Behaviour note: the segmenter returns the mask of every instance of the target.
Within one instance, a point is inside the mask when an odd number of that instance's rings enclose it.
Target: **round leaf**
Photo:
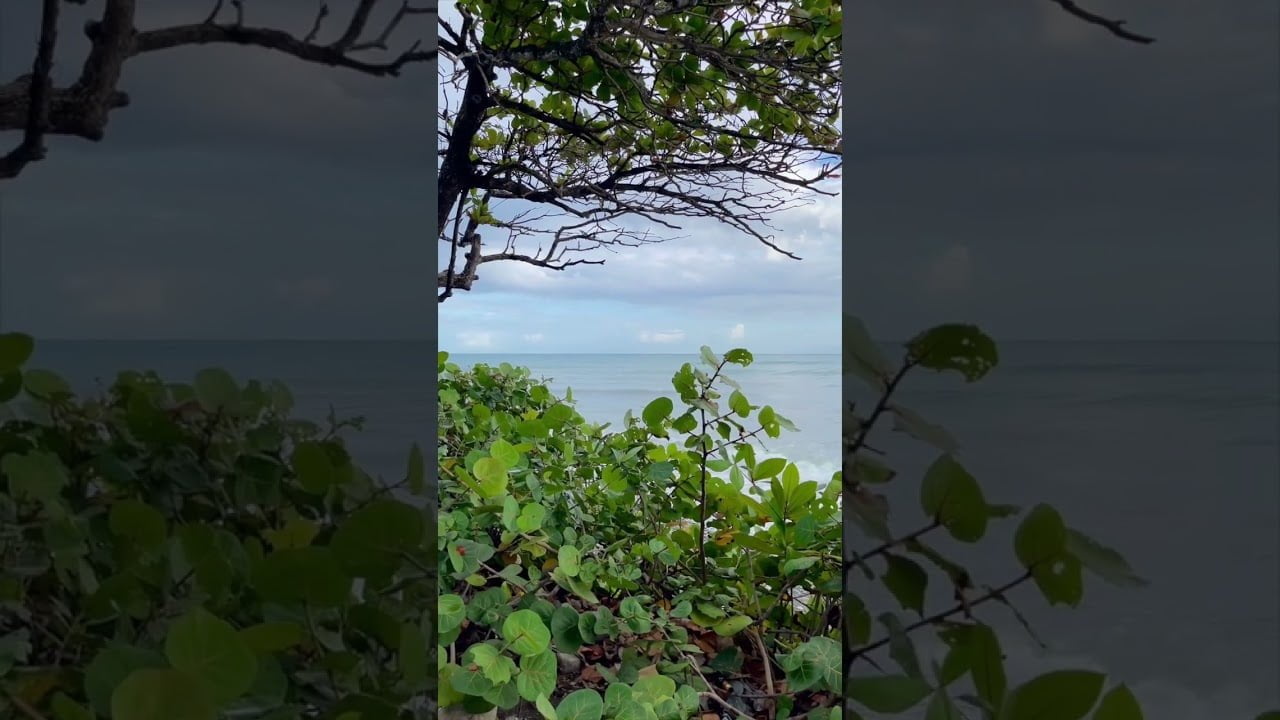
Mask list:
[[[542,618],[534,611],[525,609],[513,612],[504,622],[502,629],[503,636],[511,645],[511,649],[518,654],[524,656],[539,654],[547,650],[551,639],[551,632],[543,622]]]
[[[1001,720],[1082,720],[1097,701],[1104,682],[1104,675],[1098,672],[1078,670],[1052,671],[1034,678],[1020,686],[1011,693],[1001,713]]]
[[[211,697],[219,706],[243,694],[252,686],[257,670],[257,658],[231,624],[198,607],[171,624],[165,642],[165,653],[174,667],[202,680],[209,688]]]
[[[112,696],[110,713],[112,720],[214,720],[216,716],[215,707],[206,690],[206,685],[187,673],[171,669],[146,669],[134,671],[123,681]]]
[[[589,689],[580,689],[566,696],[556,708],[556,717],[560,720],[602,720],[604,705],[603,699],[597,691]]]

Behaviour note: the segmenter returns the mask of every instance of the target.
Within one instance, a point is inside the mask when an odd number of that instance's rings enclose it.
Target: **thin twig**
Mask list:
[[[1086,10],[1080,7],[1072,0],[1051,0],[1069,14],[1088,23],[1101,26],[1120,38],[1141,44],[1149,44],[1155,42],[1155,38],[1134,33],[1125,28],[1126,21],[1109,19]]]

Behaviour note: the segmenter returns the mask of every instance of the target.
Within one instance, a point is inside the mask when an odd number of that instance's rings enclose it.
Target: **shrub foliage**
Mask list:
[[[683,719],[708,711],[751,717],[831,716],[840,691],[839,594],[841,586],[839,484],[802,480],[795,464],[758,454],[753,439],[777,437],[793,425],[772,407],[753,405],[728,372],[752,362],[751,353],[737,348],[721,357],[704,348],[702,368],[686,363],[672,378],[674,397],[659,397],[615,431],[586,422],[573,408],[571,393],[561,400],[525,370],[506,365],[463,369],[439,355],[440,578],[440,703],[478,713],[493,708],[533,708],[548,720]]]
[[[422,454],[413,450],[406,475],[390,485],[376,481],[353,463],[338,433],[352,423],[331,417],[326,425],[291,419],[289,390],[276,383],[238,383],[222,370],[202,371],[191,384],[168,384],[152,373],[122,373],[100,398],[79,400],[53,372],[24,368],[33,348],[29,337],[0,335],[0,550],[5,566],[0,588],[0,715],[35,720],[387,719],[428,716],[435,675],[430,668],[435,594],[431,516],[418,497],[427,492]]]

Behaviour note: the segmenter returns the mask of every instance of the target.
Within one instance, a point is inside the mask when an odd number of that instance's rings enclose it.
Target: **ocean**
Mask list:
[[[1152,585],[1143,589],[1115,589],[1087,577],[1084,603],[1078,609],[1048,608],[1032,589],[1011,595],[1049,649],[1041,650],[1007,613],[990,609],[979,614],[1001,628],[1012,682],[1052,667],[1102,669],[1135,689],[1150,719],[1197,720],[1248,718],[1280,703],[1280,388],[1278,346],[1268,343],[1005,343],[999,368],[981,382],[969,386],[955,376],[922,374],[905,382],[901,402],[951,431],[961,443],[960,459],[980,481],[992,502],[1053,503],[1072,526],[1121,551]],[[428,373],[434,357],[429,343],[250,343],[40,342],[34,364],[57,371],[83,389],[126,368],[153,368],[170,378],[188,379],[203,366],[224,366],[239,378],[277,378],[293,386],[301,414],[320,419],[328,409],[367,417],[366,429],[350,443],[361,465],[388,478],[402,472],[409,443],[424,445],[433,399]],[[768,444],[768,451],[797,461],[807,479],[827,480],[839,466],[841,381],[838,356],[759,356],[751,367],[732,372],[753,404],[771,404],[800,428]],[[637,411],[657,395],[673,395],[670,376],[693,355],[457,355],[457,363],[507,361],[530,368],[558,389],[572,387],[579,411],[593,421],[619,423],[626,409]],[[873,442],[902,474],[890,491],[902,529],[917,523],[918,478],[935,454],[895,433],[883,433]],[[979,583],[999,584],[1016,572],[1007,520],[980,550],[940,542],[939,546],[969,565]]]

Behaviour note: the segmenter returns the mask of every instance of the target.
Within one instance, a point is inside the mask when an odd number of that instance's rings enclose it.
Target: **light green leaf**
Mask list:
[[[514,652],[523,656],[539,654],[547,650],[551,639],[551,633],[538,614],[534,611],[525,609],[516,611],[507,617],[502,628],[502,633]]]
[[[1113,549],[1104,546],[1075,529],[1066,528],[1065,547],[1067,552],[1079,559],[1083,567],[1109,583],[1121,587],[1141,587],[1148,584],[1146,580],[1138,576],[1123,557]]]
[[[555,709],[557,720],[602,720],[604,701],[597,691],[589,689],[582,689],[574,692],[565,697]]]
[[[1015,554],[1024,567],[1030,568],[1037,564],[1049,561],[1060,556],[1065,548],[1066,538],[1066,531],[1060,516],[1051,506],[1041,504],[1034,507],[1025,517],[1015,533]]]
[[[200,608],[196,608],[171,624],[165,641],[165,654],[175,668],[203,681],[209,688],[211,699],[220,706],[245,693],[252,685],[256,674],[258,661],[252,650],[229,623]]]
[[[995,342],[974,325],[947,324],[935,327],[920,334],[907,343],[908,354],[912,361],[920,366],[941,372],[950,370],[962,374],[967,382],[975,382],[990,372],[998,363],[998,354]]]
[[[717,623],[714,627],[714,631],[719,635],[725,637],[729,637],[735,635],[750,626],[753,621],[750,617],[743,615],[736,615],[725,619]]]
[[[1144,717],[1140,706],[1135,696],[1125,684],[1119,684],[1104,695],[1093,715],[1091,720],[1143,720]],[[1280,720],[1280,718],[1274,718],[1271,720]],[[1258,720],[1265,720],[1264,716]]]
[[[846,696],[870,710],[879,713],[901,713],[914,707],[932,692],[932,688],[924,680],[903,675],[876,675],[849,678],[846,684]]]
[[[517,676],[517,688],[520,696],[526,700],[535,701],[540,697],[548,697],[554,692],[556,685],[558,668],[555,654],[549,650],[536,654],[522,656],[520,660],[520,672]]]
[[[292,468],[301,486],[308,492],[315,494],[324,494],[337,479],[337,471],[328,453],[321,444],[313,442],[301,442],[295,448],[291,460]]]
[[[206,690],[207,684],[184,672],[172,669],[143,669],[132,672],[113,693],[111,701],[111,720],[214,720],[216,716],[215,705]]]
[[[421,545],[424,532],[424,517],[420,510],[406,503],[389,499],[374,501],[350,515],[339,527],[331,540],[330,547],[347,572],[356,577],[364,577],[378,585],[385,584],[404,562],[403,556]]]
[[[1061,670],[1043,674],[1021,685],[1010,694],[1000,712],[999,720],[1082,720],[1097,701],[1104,683],[1104,675],[1098,672],[1078,670]]]
[[[580,571],[580,552],[577,547],[570,545],[562,545],[558,551],[558,566],[567,576],[572,577],[576,576]]]

